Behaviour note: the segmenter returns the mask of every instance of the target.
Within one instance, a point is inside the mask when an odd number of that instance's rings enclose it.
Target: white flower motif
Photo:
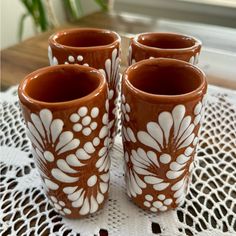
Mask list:
[[[198,63],[199,57],[199,53],[196,53],[195,57],[194,55],[189,59],[189,63],[195,65]]]
[[[124,95],[122,95],[121,100],[121,109],[122,113],[121,114],[122,122],[126,121],[129,122],[130,120],[129,114],[131,110],[130,106],[126,101],[126,99]],[[124,124],[122,127],[122,134],[125,141],[130,141],[134,143],[137,141],[135,136],[134,133],[130,127],[126,127]]]
[[[130,44],[128,51],[128,62],[129,66],[130,66],[136,63],[136,60],[134,59],[132,59],[132,55],[133,57],[132,52],[132,47]]]
[[[109,170],[110,165],[109,150],[111,146],[110,130],[108,118],[108,100],[107,100],[105,105],[106,109],[107,112],[103,115],[102,120],[103,126],[100,131],[98,136],[100,139],[104,139],[103,146],[99,151],[98,155],[99,157],[98,161],[96,162],[96,166],[100,172]]]
[[[104,200],[104,195],[108,190],[110,176],[108,171],[107,173],[101,174],[96,175],[96,174],[91,175],[87,180],[87,184],[86,188],[79,188],[78,186],[70,187],[64,187],[63,192],[67,194],[67,197],[70,202],[71,200],[72,207],[77,208],[79,208],[79,214],[81,215],[85,215],[87,214],[96,212],[98,210],[99,206]]]
[[[201,100],[203,101],[199,101],[197,105],[195,107],[194,111],[194,115],[196,116],[194,120],[194,124],[196,125],[200,123],[201,124],[203,123],[204,117],[205,106],[207,101],[207,95],[204,95],[203,99]],[[201,125],[198,133],[198,137],[199,136],[201,129]]]
[[[99,172],[106,171],[110,168],[110,160],[108,154],[108,148],[110,144],[108,121],[108,115],[107,111],[103,114],[102,121],[103,125],[100,130],[97,137],[95,137],[90,141],[87,142],[81,147],[76,150],[75,154],[69,154],[66,158],[66,160],[60,159],[57,160],[57,168],[53,168],[51,171],[52,176],[59,181],[65,183],[74,183],[78,181],[80,177],[78,177],[80,170],[77,169],[77,167],[81,167],[85,165],[85,162],[91,158],[93,153],[96,151],[96,147],[101,144],[101,140],[104,140],[103,145],[98,153],[99,158],[96,163],[96,167],[98,168]],[[78,113],[73,113],[70,117],[71,122],[77,122],[82,116],[82,125],[89,125],[85,118],[90,117],[90,116],[86,116],[88,112],[87,107],[83,107],[79,108]],[[93,119],[98,116],[99,112],[98,108],[94,108],[93,107],[90,114]],[[105,104],[106,110],[108,101],[107,99]],[[72,127],[75,129],[77,124]],[[92,121],[90,128],[93,123]],[[97,122],[96,125],[97,128]]]
[[[104,200],[104,194],[108,191],[110,159],[108,153],[110,143],[108,114],[106,110],[102,117],[102,123],[103,125],[98,133],[98,136],[93,138],[92,140],[85,143],[83,147],[78,148],[74,154],[67,155],[65,159],[58,159],[56,163],[57,167],[51,170],[52,176],[58,181],[66,184],[63,190],[69,200],[74,208],[79,208],[79,214],[84,215],[95,212]],[[88,177],[85,175],[83,166],[85,166],[87,161],[91,158],[93,153],[98,149],[96,148],[100,148],[98,152],[98,158],[96,161],[95,165],[91,165],[89,170],[92,174]],[[82,117],[86,117],[88,110],[85,106],[78,110],[78,113],[73,113],[70,117],[71,120],[76,122]],[[98,116],[99,111],[93,108],[90,113],[91,117]],[[108,99],[105,105],[107,108]],[[87,184],[86,188],[83,184]]]
[[[189,181],[191,173],[194,167],[194,158],[190,161],[192,155],[194,150],[194,147],[197,143],[198,138],[196,137],[194,138],[195,142],[193,143],[193,147],[190,147],[190,146],[185,149],[184,153],[179,155],[176,159],[176,161],[171,162],[170,165],[170,169],[166,174],[166,176],[170,179],[175,179],[182,175],[184,173],[185,173],[183,177],[177,182],[171,186],[171,189],[174,193],[173,197],[175,198],[175,203],[179,205],[181,205],[183,202],[188,191],[189,185]],[[188,172],[186,172],[186,166],[189,161],[191,162],[188,169]]]
[[[128,195],[135,197],[140,194],[142,194],[142,189],[146,187],[146,184],[151,184],[155,190],[160,191],[166,188],[177,178],[182,177],[177,183],[172,184],[171,189],[173,191],[176,204],[182,203],[187,190],[186,186],[189,178],[188,174],[194,166],[191,159],[198,141],[198,137],[195,135],[194,131],[201,121],[203,114],[204,101],[196,103],[193,111],[194,115],[193,119],[190,115],[186,115],[186,109],[184,105],[178,105],[173,108],[172,112],[161,112],[158,116],[157,122],[147,122],[147,131],[140,131],[137,133],[137,137],[140,142],[146,146],[152,148],[156,152],[150,151],[146,152],[142,149],[132,150],[129,158],[128,152],[125,155],[127,169],[127,183]],[[160,164],[168,165],[169,169],[166,173],[166,177],[171,181],[165,184],[163,179],[156,176],[160,167]],[[164,205],[157,202],[155,207],[146,201],[146,207],[152,208],[151,211],[166,210],[168,206],[162,206]],[[168,152],[169,148],[170,144],[176,151],[181,150],[175,161]],[[125,105],[125,97],[123,96],[122,112],[123,119],[127,124],[130,119],[126,118],[127,112]],[[128,133],[128,128],[123,129],[123,137],[125,141],[132,142],[132,139]],[[190,163],[188,172],[186,170],[186,165]],[[174,143],[170,141],[172,136],[174,136]],[[153,168],[157,169],[154,173]],[[142,174],[143,179],[139,178]]]
[[[79,139],[75,139],[73,133],[69,131],[63,131],[63,127],[64,123],[61,119],[54,119],[51,111],[47,109],[42,109],[39,113],[39,115],[32,113],[30,117],[31,117],[31,123],[29,120],[27,123],[27,134],[33,144],[34,148],[35,148],[35,152],[40,159],[42,163],[53,162],[55,158],[51,151],[47,150],[49,148],[55,151],[56,154],[59,155],[66,152],[77,148],[80,143]]]
[[[173,108],[172,113],[164,111],[159,114],[157,122],[148,122],[147,127],[147,132],[143,131],[139,131],[137,135],[140,142],[147,146],[152,148],[159,152],[162,152],[162,150],[169,145],[170,133],[173,126],[174,130],[175,148],[177,150],[189,146],[193,142],[195,135],[193,132],[195,125],[191,123],[192,119],[190,115],[186,116],[185,117],[186,109],[184,105],[178,105]]]
[[[72,173],[77,173],[71,168],[70,168],[64,160],[58,158],[62,154],[75,149],[80,145],[79,139],[74,138],[72,132],[68,131],[63,131],[64,122],[60,119],[54,119],[51,111],[47,109],[42,109],[38,115],[34,113],[31,114],[31,123],[29,120],[27,123],[27,134],[31,141],[33,145],[33,149],[32,150],[35,157],[38,156],[35,160],[39,168],[40,173],[43,179],[44,186],[47,191],[52,190],[57,190],[60,186],[47,176],[47,173],[50,171],[47,166],[48,163],[55,162],[57,158],[57,165],[59,169],[55,168],[51,170],[51,173],[54,178],[58,180],[62,180],[62,178],[64,182],[69,182],[78,180],[77,177],[70,178],[63,173],[63,170],[66,170]],[[56,153],[57,157],[54,156],[54,152]]]
[[[119,71],[120,65],[120,61],[119,52],[117,48],[114,48],[112,52],[111,59],[110,58],[106,59],[105,64],[105,70],[103,69],[99,69],[99,71],[103,74],[107,81],[109,86],[108,96],[110,107],[111,110],[112,108],[112,113],[116,118],[117,114],[117,97],[114,97],[118,87],[121,75],[120,75]],[[110,130],[112,128],[114,123],[115,123],[115,119],[110,117],[109,126]],[[115,137],[116,134],[115,129],[114,130],[111,134],[112,137]],[[114,107],[113,105],[114,102]]]
[[[110,138],[107,136],[104,141],[104,146],[100,149],[98,154],[99,158],[97,162],[96,163],[96,167],[97,167],[99,172],[103,172],[103,171],[107,172],[109,170],[110,164],[110,159],[108,155],[109,154],[110,142]]]
[[[158,194],[156,199],[151,195],[150,194],[146,194],[144,198],[145,198],[145,201],[143,203],[144,206],[148,208],[149,208],[149,210],[153,212],[162,211],[166,211],[172,203],[173,201],[174,200],[170,198],[166,198],[166,195],[162,194]]]
[[[51,67],[53,65],[58,65],[58,61],[56,57],[52,55],[52,50],[50,46],[48,46],[48,56]]]
[[[129,114],[131,110],[130,106],[126,101],[126,99],[123,93],[121,99],[122,104],[121,102],[122,119],[124,121],[125,119],[128,123],[130,120]]]
[[[166,189],[169,185],[169,183],[163,182],[165,181],[161,178],[157,177],[156,176],[160,167],[157,156],[156,155],[153,151],[149,151],[146,153],[143,149],[139,148],[138,147],[137,151],[133,150],[132,149],[130,157],[126,151],[125,156],[126,165],[128,169],[126,170],[127,178],[127,187],[128,195],[131,196],[135,197],[138,195],[142,194],[142,189],[146,188],[148,184],[153,185],[152,186],[155,190],[160,191]],[[142,179],[138,176],[140,175],[144,176],[142,181]]]
[[[97,126],[96,118],[98,117],[99,113],[99,108],[95,107],[92,108],[90,112],[90,114],[88,114],[88,109],[86,106],[82,106],[84,107],[79,108],[77,112],[78,113],[75,113],[71,114],[70,119],[71,122],[75,123],[73,126],[73,130],[76,132],[80,132],[80,131],[84,134],[82,135],[89,136],[92,132],[94,130],[96,130]]]
[[[50,190],[57,190],[59,187],[60,186],[51,180],[47,178],[43,178],[44,187],[47,191],[48,192]]]
[[[50,196],[51,201],[53,205],[57,212],[58,212],[62,215],[67,215],[65,214],[69,215],[71,214],[71,210],[65,207],[66,206],[65,202],[60,200],[59,202],[55,196]]]
[[[168,179],[175,179],[182,175],[185,171],[185,169],[184,168],[191,158],[191,154],[193,153],[194,149],[195,148],[189,147],[185,149],[184,153],[179,155],[176,159],[176,161],[172,161],[169,166],[171,170],[167,171],[166,175]]]
[[[118,48],[114,48],[112,52],[111,60],[110,58],[106,59],[105,64],[105,70],[103,69],[99,69],[99,70],[105,77],[106,78],[110,88],[116,88],[119,82],[120,74],[119,76],[120,60],[119,53],[117,49]]]
[[[135,143],[137,141],[135,136],[131,128],[130,127],[126,128],[124,125],[122,128],[122,133],[124,141],[127,141]]]
[[[188,182],[187,184],[188,177],[186,174],[182,179],[177,182],[172,186],[171,185],[171,189],[174,193],[173,197],[175,198],[175,203],[179,205],[181,205],[183,202],[187,193]]]

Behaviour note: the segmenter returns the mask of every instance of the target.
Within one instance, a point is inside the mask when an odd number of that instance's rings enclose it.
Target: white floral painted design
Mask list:
[[[95,212],[104,199],[104,194],[108,191],[110,159],[108,153],[110,143],[108,114],[107,110],[108,98],[105,105],[106,111],[102,117],[102,123],[103,125],[100,130],[97,137],[95,137],[90,141],[86,142],[84,146],[80,147],[72,154],[67,155],[65,159],[58,159],[56,163],[56,168],[51,169],[52,176],[58,181],[67,185],[63,188],[63,192],[67,195],[68,200],[71,201],[72,207],[79,208],[79,214],[84,215]],[[83,175],[83,169],[82,167],[86,165],[87,160],[89,160],[95,152],[97,148],[100,148],[98,152],[98,158],[92,170],[90,170],[93,174],[85,179],[85,175]],[[85,106],[78,109],[78,112],[74,113],[69,117],[71,121],[77,122],[81,119],[85,118],[88,114],[88,110]],[[100,114],[98,108],[92,108],[89,113],[91,117],[96,117]],[[82,179],[87,184],[85,188],[76,183]]]
[[[126,101],[126,99],[124,95],[122,95],[121,100],[121,109],[122,113],[121,115],[122,121],[126,120],[128,123],[130,120],[129,114],[130,112],[131,111],[130,106]],[[122,130],[123,138],[128,141],[132,141],[134,143],[137,141],[135,136],[134,133],[130,127],[127,127],[123,125],[122,128]]]
[[[81,215],[85,215],[89,213],[93,213],[97,211],[99,207],[99,206],[104,200],[104,195],[108,190],[110,175],[109,177],[109,172],[99,175],[94,175],[96,174],[91,175],[87,180],[87,190],[77,187],[78,186],[72,187],[65,187],[63,190],[64,193],[67,194],[68,200],[71,201],[71,204],[73,208],[79,208],[79,214]]]
[[[107,172],[109,169],[110,165],[109,150],[111,145],[110,130],[109,125],[108,114],[107,112],[103,115],[102,120],[103,126],[100,131],[98,136],[100,139],[104,139],[103,145],[99,151],[98,154],[99,158],[96,163],[96,167],[97,167],[99,172],[103,172],[103,171]],[[107,108],[108,101],[107,99],[105,107],[106,106]]]
[[[114,48],[112,52],[111,60],[110,58],[106,59],[105,64],[105,70],[103,69],[99,69],[99,70],[106,78],[109,85],[109,87],[116,88],[118,84],[120,76],[119,73],[120,64],[120,60],[119,53],[117,48]]]
[[[50,196],[51,201],[53,205],[57,212],[58,212],[62,215],[69,215],[71,214],[71,210],[65,207],[66,206],[65,202],[60,200],[59,202],[58,199],[54,196]]]
[[[129,66],[130,66],[136,63],[136,60],[134,59],[132,59],[132,55],[133,57],[132,52],[132,47],[130,44],[128,51],[128,62]]]
[[[194,65],[198,64],[199,57],[199,53],[196,53],[195,57],[194,55],[189,59],[189,63],[193,64]]]
[[[80,167],[82,167],[86,165],[87,160],[89,160],[92,156],[92,155],[96,150],[97,146],[100,145],[101,140],[105,139],[104,140],[104,144],[98,154],[100,158],[103,158],[102,161],[99,159],[100,160],[99,164],[96,164],[96,166],[99,170],[104,167],[106,171],[108,170],[110,165],[110,161],[106,151],[107,147],[104,145],[107,145],[108,128],[105,124],[100,130],[99,135],[98,137],[94,137],[93,140],[87,142],[81,147],[76,150],[74,154],[71,154],[67,155],[66,159],[58,159],[56,163],[57,168],[54,168],[51,170],[52,176],[60,182],[70,184],[75,183],[80,179],[79,174],[80,176]],[[107,113],[106,112],[103,116],[103,121],[106,122]],[[105,152],[104,150],[105,147]]]
[[[164,194],[158,194],[156,198],[156,195],[154,198],[152,195],[148,194],[147,193],[144,197],[145,199],[143,203],[144,206],[148,208],[149,208],[149,210],[153,212],[162,211],[166,211],[171,204],[172,204],[173,200],[172,198],[166,198],[166,195]]]
[[[99,151],[98,155],[99,157],[98,161],[96,163],[96,167],[97,167],[99,172],[103,172],[103,171],[107,172],[109,170],[110,164],[110,159],[108,155],[109,155],[110,142],[110,138],[107,136],[104,141],[103,146]]]
[[[203,110],[204,112],[205,97],[204,99],[196,104],[193,110],[194,117],[193,118],[189,115],[186,115],[186,109],[184,105],[176,105],[171,112],[164,111],[159,114],[156,122],[148,122],[146,126],[146,131],[137,131],[137,139],[146,146],[152,149],[146,153],[143,149],[132,150],[130,156],[126,151],[125,156],[127,171],[127,187],[128,195],[133,197],[142,194],[142,189],[146,188],[146,184],[152,184],[154,189],[158,191],[161,191],[170,186],[172,191],[174,191],[174,197],[176,204],[181,204],[186,194],[187,181],[189,180],[188,172],[191,172],[194,165],[193,161],[189,166],[189,171],[186,173],[186,167],[193,155],[193,153],[198,142],[198,138],[195,134],[194,131],[197,125],[202,122]],[[169,169],[166,173],[166,176],[169,182],[165,184],[163,179],[156,176],[156,174],[163,164],[168,165]],[[127,110],[125,105],[126,101],[124,95],[122,98],[122,120],[128,122],[130,121]],[[176,151],[181,150],[181,154],[177,156],[176,160],[173,160],[170,153],[168,153],[169,145],[173,146]],[[152,208],[151,211],[166,210],[168,206],[164,206],[156,202],[156,209]],[[126,134],[128,127],[123,130],[123,137],[125,142],[132,142],[131,138]],[[170,145],[172,133],[173,132],[175,143]],[[181,179],[176,182],[171,186],[170,183],[181,177]],[[146,203],[146,207],[154,207],[151,203]],[[139,177],[143,175],[143,180]],[[157,206],[162,207],[160,210]],[[153,171],[154,167],[157,170]]]
[[[121,99],[122,104],[121,102],[122,119],[124,121],[125,119],[128,123],[130,120],[129,114],[131,111],[130,105],[126,102],[126,99],[123,93]]]
[[[185,117],[186,109],[184,105],[178,105],[173,108],[172,113],[164,111],[160,113],[158,116],[157,122],[148,122],[146,128],[147,126],[147,131],[139,131],[137,134],[139,141],[145,145],[150,147],[154,149],[158,152],[162,152],[162,149],[168,147],[170,139],[170,134],[172,127],[174,130],[175,148],[176,150],[187,147],[194,141],[195,135],[193,131],[196,126],[192,123],[192,119],[190,115],[186,116]]]
[[[185,178],[183,178],[172,186],[171,189],[174,193],[173,197],[175,198],[175,203],[179,205],[181,205],[183,202],[187,192],[187,178],[189,177],[185,176],[183,177]]]
[[[157,156],[154,151],[149,151],[146,153],[143,149],[139,148],[138,147],[137,151],[133,150],[132,149],[130,157],[126,151],[125,156],[126,165],[130,169],[126,171],[127,177],[127,191],[129,196],[131,196],[135,197],[138,195],[142,194],[142,189],[146,188],[148,184],[153,185],[152,186],[155,190],[160,191],[166,189],[169,185],[169,183],[165,183],[163,179],[156,176],[156,172],[157,174],[160,167]],[[139,175],[143,175],[143,181],[139,176]]]
[[[53,154],[50,150],[52,150],[58,155],[76,149],[80,144],[80,140],[75,138],[71,131],[63,131],[64,122],[60,119],[53,119],[53,115],[51,111],[47,109],[42,109],[38,115],[32,112],[30,116],[31,120],[27,122],[27,134],[33,144],[34,150],[34,154],[36,154],[39,158],[36,159],[40,168],[45,168],[45,164],[49,162],[54,162],[55,158]],[[50,183],[46,179],[45,184],[49,183],[48,185],[49,189]],[[50,189],[57,188],[55,186]]]
[[[48,47],[48,55],[49,61],[51,66],[56,65],[58,65],[58,61],[56,57],[54,56],[53,56],[51,47],[49,45]]]
[[[73,129],[75,132],[79,132],[81,131],[83,135],[88,136],[92,133],[92,131],[96,130],[97,126],[96,118],[98,117],[99,113],[99,108],[95,107],[92,108],[90,112],[86,106],[82,106],[84,107],[79,108],[77,112],[72,114],[71,113],[70,120],[73,124],[74,122]]]
[[[103,126],[100,131],[98,137],[95,137],[91,143],[86,143],[90,146],[87,148],[76,150],[81,153],[76,153],[78,159],[82,159],[90,158],[87,152],[91,152],[96,151],[94,147],[99,145],[101,141],[99,140],[104,140],[103,144],[98,153],[98,159],[95,165],[96,169],[93,171],[93,175],[89,176],[87,180],[87,187],[86,189],[75,186],[68,186],[63,189],[64,193],[67,194],[67,198],[71,201],[72,207],[79,208],[79,215],[85,215],[89,213],[93,213],[97,210],[99,206],[104,200],[104,195],[108,190],[110,176],[109,175],[110,159],[108,153],[110,143],[108,123],[108,115],[109,114],[105,113],[102,118]]]
[[[106,59],[105,64],[105,69],[99,69],[99,71],[103,74],[107,81],[109,85],[108,97],[110,105],[112,100],[114,99],[114,101],[112,103],[114,103],[114,107],[112,109],[112,114],[113,114],[115,118],[113,119],[112,120],[110,116],[109,126],[110,128],[114,126],[116,115],[117,117],[117,97],[115,97],[115,93],[119,84],[120,78],[121,76],[119,72],[120,66],[120,61],[119,52],[117,48],[114,48],[112,52],[111,58]],[[114,130],[111,134],[112,137],[114,137],[116,133],[114,128]]]
[[[59,185],[46,177],[44,173],[43,175],[41,172],[41,175],[43,178],[44,190],[45,188],[46,192],[49,192],[49,190],[53,190],[54,191],[58,189],[59,187]]]
[[[188,192],[190,179],[191,179],[191,174],[196,162],[194,155],[193,160],[192,160],[188,170],[189,174],[185,174],[183,178],[179,181],[174,184],[171,188],[171,190],[175,192],[174,194],[175,202],[180,205],[184,202],[185,197]],[[186,165],[191,158],[191,155],[193,155],[194,148],[190,147],[187,147],[184,152],[183,154],[179,155],[176,159],[176,161],[171,163],[170,168],[172,168],[172,171],[177,168],[186,168]],[[206,95],[204,95],[203,99],[197,103],[194,109],[194,113],[195,117],[193,121],[195,125],[201,124],[203,122],[204,114],[204,109],[206,102]],[[201,125],[198,132],[198,136],[195,137],[193,143],[193,147],[197,145],[198,141],[198,137],[200,133]]]

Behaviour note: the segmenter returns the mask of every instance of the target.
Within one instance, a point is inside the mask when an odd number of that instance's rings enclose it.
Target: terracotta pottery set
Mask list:
[[[117,127],[117,114],[120,106],[122,117],[122,133],[124,152],[126,188],[128,196],[140,207],[153,212],[164,211],[179,206],[185,198],[199,135],[199,130],[203,119],[204,103],[207,86],[204,73],[195,66],[201,47],[200,41],[188,36],[166,33],[146,33],[138,35],[131,40],[129,50],[129,66],[124,73],[122,81],[119,73],[120,61],[120,38],[118,34],[108,30],[87,28],[63,30],[49,37],[48,55],[51,66],[40,69],[26,76],[19,85],[18,94],[27,129],[27,134],[32,144],[32,150],[43,184],[45,192],[57,212],[69,218],[78,218],[94,213],[100,209],[108,197],[110,174],[110,162],[109,151],[112,147]],[[122,92],[118,89],[121,82]],[[121,104],[117,103],[121,96]]]

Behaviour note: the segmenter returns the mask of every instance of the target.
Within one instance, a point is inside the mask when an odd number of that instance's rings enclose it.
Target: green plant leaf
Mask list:
[[[28,13],[32,18],[35,26],[36,29],[38,25],[38,21],[37,18],[35,14],[34,3],[33,4],[32,0],[21,0],[22,3],[25,7]]]
[[[81,15],[83,15],[83,8],[81,4],[81,2],[82,1],[78,0],[76,2],[77,9],[80,11]]]
[[[95,0],[96,3],[100,6],[103,11],[107,11],[108,9],[108,5],[103,1],[105,0]]]
[[[18,38],[21,42],[22,39],[24,27],[24,22],[26,17],[30,15],[27,13],[26,13],[22,15],[19,22],[18,37]]]
[[[32,9],[32,2],[31,4],[29,0],[20,0],[27,10],[29,14],[31,14],[33,10]]]
[[[42,0],[35,0],[37,3],[38,15],[40,27],[42,31],[46,31],[48,28],[48,22],[45,14],[45,10],[41,1]]]
[[[78,13],[78,9],[76,4],[75,1],[76,0],[64,0],[64,4],[68,11],[68,14],[72,21],[73,21],[79,18],[80,14]]]

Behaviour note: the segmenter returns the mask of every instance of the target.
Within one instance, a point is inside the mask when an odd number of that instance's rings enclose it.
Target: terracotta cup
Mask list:
[[[27,128],[27,133],[32,143],[34,157],[41,176],[46,194],[57,212],[70,218],[75,218],[95,212],[102,207],[104,200],[108,197],[109,177],[109,171],[110,161],[108,155],[108,102],[107,85],[104,77],[99,71],[94,68],[76,65],[58,65],[60,66],[47,67],[40,69],[26,76],[19,86],[18,92],[19,98]]]
[[[175,208],[183,202],[187,190],[189,175],[193,167],[193,161],[198,140],[199,130],[203,118],[204,97],[207,86],[205,75],[200,69],[188,63],[173,59],[158,58],[160,59],[149,59],[141,61],[129,67],[125,72],[123,76],[122,89],[122,113],[124,153],[126,165],[126,175],[127,193],[136,204],[142,208],[153,212],[164,211],[171,208]]]
[[[141,60],[152,58],[171,58],[181,60],[188,62],[192,64],[197,64],[199,55],[201,50],[201,42],[197,39],[193,37],[179,34],[169,33],[157,33],[151,32],[149,33],[142,33],[131,39],[129,50],[128,63],[130,65]]]
[[[67,29],[56,33],[49,38],[48,56],[51,65],[64,64],[77,64],[86,65],[97,69],[101,71],[104,75],[108,83],[109,91],[109,117],[110,137],[114,137],[116,133],[115,130],[117,107],[118,86],[120,78],[119,72],[120,62],[120,36],[115,32],[107,30],[102,29],[86,28],[78,28],[76,29]]]

